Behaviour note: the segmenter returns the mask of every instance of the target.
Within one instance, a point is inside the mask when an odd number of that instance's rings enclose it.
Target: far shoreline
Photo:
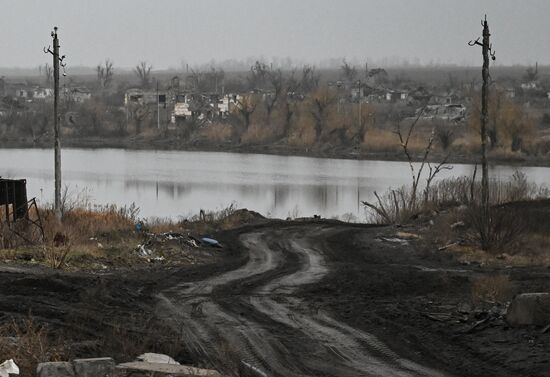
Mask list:
[[[353,147],[322,147],[314,146],[310,148],[300,148],[278,143],[251,145],[218,144],[214,145],[201,143],[181,143],[177,140],[171,139],[136,139],[123,138],[109,139],[94,137],[87,138],[69,138],[62,141],[62,148],[79,149],[119,149],[141,151],[171,151],[194,152],[218,152],[248,154],[255,154],[317,158],[370,161],[408,162],[402,152],[369,152]],[[489,156],[489,162],[493,165],[504,165],[522,167],[550,167],[550,157],[544,158],[537,156],[518,155],[511,157]],[[53,149],[53,142],[35,142],[21,139],[17,140],[0,140],[0,149]],[[476,157],[463,154],[451,154],[448,160],[448,164],[480,164]],[[432,151],[427,162],[439,162],[446,156],[440,151]],[[415,162],[422,162],[422,156],[417,154],[412,156]]]

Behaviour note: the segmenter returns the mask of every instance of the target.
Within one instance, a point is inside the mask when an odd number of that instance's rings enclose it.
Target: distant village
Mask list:
[[[266,125],[283,124],[281,133],[289,140],[303,137],[305,143],[331,142],[330,138],[336,130],[341,144],[356,139],[363,143],[367,127],[388,128],[392,117],[417,118],[451,128],[464,123],[473,113],[476,107],[472,101],[480,90],[480,80],[459,80],[451,75],[438,85],[425,83],[421,80],[391,75],[383,68],[359,69],[344,62],[340,70],[326,73],[307,66],[291,72],[282,72],[258,61],[249,71],[238,75],[213,69],[203,72],[193,70],[169,76],[164,72],[162,79],[153,78],[151,67],[143,63],[123,78],[116,77],[111,63],[107,60],[104,66],[98,66],[97,77],[63,79],[60,86],[63,132],[69,136],[102,134],[115,136],[138,135],[147,130],[183,131],[192,130],[212,124],[239,124],[240,135],[235,139],[233,131],[225,135],[238,141],[247,140],[241,136],[257,122]],[[35,141],[48,134],[48,125],[51,120],[50,103],[54,100],[51,76],[46,65],[38,79],[26,79],[0,78],[0,134],[5,136],[26,124],[24,132],[31,135]],[[520,80],[501,77],[491,85],[491,91],[523,108],[550,109],[550,84],[540,78],[539,69],[536,65],[527,69]],[[304,131],[304,125],[293,136],[291,131],[300,118],[302,123],[311,124],[312,131]],[[361,129],[356,136],[350,135],[350,129],[356,122]],[[329,108],[340,116],[331,116],[324,107]]]

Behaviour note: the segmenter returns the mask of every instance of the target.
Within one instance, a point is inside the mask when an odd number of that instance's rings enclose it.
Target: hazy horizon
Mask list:
[[[550,64],[550,51],[546,49],[544,38],[550,31],[545,15],[550,14],[550,2],[542,0],[523,2],[508,0],[463,1],[459,2],[427,0],[413,2],[398,0],[375,1],[347,0],[338,2],[305,0],[296,3],[286,0],[276,0],[263,4],[250,0],[235,0],[231,3],[209,0],[198,2],[167,0],[160,2],[120,0],[116,2],[75,0],[68,3],[60,0],[47,2],[28,1],[5,4],[5,17],[0,45],[6,53],[0,61],[0,67],[32,69],[51,60],[41,49],[51,43],[50,32],[54,26],[58,26],[62,53],[67,55],[68,65],[74,67],[92,67],[110,57],[118,68],[131,68],[140,60],[148,61],[155,69],[180,68],[185,65],[206,65],[213,61],[220,65],[232,61],[248,62],[258,59],[283,65],[289,56],[295,66],[306,63],[322,67],[335,66],[344,58],[356,64],[366,62],[377,66],[414,65],[446,65],[473,66],[479,64],[480,50],[466,45],[468,40],[477,38],[481,32],[480,20],[487,12],[498,65],[528,65],[538,61],[541,65]]]

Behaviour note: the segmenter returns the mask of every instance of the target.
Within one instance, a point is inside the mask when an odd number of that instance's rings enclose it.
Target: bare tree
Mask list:
[[[341,68],[344,77],[349,83],[354,82],[355,79],[357,75],[357,71],[355,67],[351,65],[344,59]]]
[[[204,84],[204,73],[199,70],[197,70],[191,69],[191,73],[187,76],[186,80],[189,86],[193,88],[194,91],[200,91]]]
[[[286,80],[285,87],[283,91],[283,97],[281,100],[283,104],[284,118],[283,135],[288,136],[291,126],[293,117],[294,117],[297,111],[298,107],[296,100],[296,92],[298,89],[300,84],[297,80],[295,76],[295,71],[293,70],[290,74]]]
[[[337,99],[326,87],[317,91],[311,98],[310,114],[312,115],[314,122],[315,132],[316,136],[316,140],[319,141],[321,137],[322,133],[325,128],[327,121],[329,109],[331,105],[335,103]]]
[[[249,88],[253,90],[258,89],[263,89],[267,82],[269,74],[269,67],[264,63],[257,61],[251,68],[247,77]]]
[[[114,73],[113,65],[113,61],[107,58],[105,61],[104,65],[98,64],[96,68],[97,78],[100,87],[105,88],[109,87],[112,82]]]
[[[151,111],[147,105],[137,103],[129,108],[130,115],[135,124],[135,134],[138,135],[142,132],[142,128],[143,122],[151,113]]]
[[[275,71],[270,71],[267,76],[267,78],[271,86],[272,92],[267,94],[264,99],[265,106],[266,110],[266,124],[269,124],[271,120],[271,115],[282,94],[284,82],[283,75],[279,69]]]
[[[6,130],[8,134],[12,132],[13,126],[17,123],[18,115],[24,107],[17,99],[13,99],[12,97],[7,96],[2,99],[2,101],[7,110],[2,117],[2,121],[6,126]]]
[[[369,120],[370,121],[374,120],[374,114],[371,110],[370,106],[361,102],[357,105],[358,109],[357,114],[358,119],[357,120],[357,130],[355,138],[360,145],[364,140],[367,133]]]
[[[447,125],[443,123],[439,123],[441,124],[436,125],[435,131],[436,137],[442,149],[445,151],[450,147],[454,139],[454,130]]]
[[[138,77],[140,81],[141,87],[145,88],[149,88],[151,84],[151,74],[152,66],[147,63],[146,61],[142,61],[134,68],[134,72]]]
[[[424,204],[428,202],[429,198],[431,184],[441,171],[452,169],[452,167],[447,165],[449,154],[437,164],[433,164],[428,160],[433,147],[435,136],[434,128],[427,140],[425,149],[419,164],[418,168],[415,168],[414,159],[409,147],[410,142],[416,126],[426,107],[424,107],[419,113],[416,118],[404,133],[402,129],[400,120],[397,120],[396,130],[395,132],[399,139],[400,145],[409,165],[409,169],[411,174],[411,187],[409,192],[402,190],[391,190],[391,211],[376,191],[374,194],[378,203],[374,204],[366,201],[361,201],[364,205],[373,210],[389,224],[400,220],[401,216],[414,214],[418,209],[418,189],[423,177],[423,172],[427,169],[427,175],[425,178],[425,184],[423,192],[423,198]]]
[[[207,90],[212,91],[216,93],[220,92],[220,88],[224,85],[223,84],[225,77],[225,73],[223,69],[217,69],[213,67],[205,74],[205,80],[207,84]]]
[[[42,74],[43,74],[45,79],[46,85],[50,85],[52,83],[53,79],[53,67],[47,63],[43,66],[40,66],[39,69]]]
[[[417,117],[406,132],[406,137],[403,133],[399,121],[397,123],[396,133],[398,136],[402,150],[406,157],[409,165],[412,179],[412,188],[410,200],[408,204],[410,210],[414,209],[416,206],[418,186],[422,177],[422,173],[427,165],[429,170],[424,191],[424,202],[428,202],[428,196],[431,184],[434,179],[440,171],[450,169],[452,168],[446,165],[449,157],[448,153],[443,160],[434,166],[427,160],[433,147],[435,136],[435,129],[432,130],[426,144],[419,168],[416,171],[413,162],[413,158],[409,148],[409,143],[414,130],[425,109],[425,106],[419,113]]]
[[[213,67],[209,71],[203,72],[199,70],[191,69],[191,73],[187,76],[186,80],[188,85],[193,88],[194,91],[201,92],[205,92],[209,91],[218,93],[223,84],[225,76],[225,72],[221,69],[219,70]]]
[[[533,67],[528,67],[524,76],[524,80],[528,82],[530,82],[537,81],[538,77],[538,61],[533,69]]]
[[[379,84],[383,84],[388,82],[389,80],[388,75],[386,70],[382,68],[375,68],[368,71],[368,78],[372,80],[376,83]]]
[[[320,79],[320,75],[316,71],[314,66],[305,65],[302,70],[302,75],[299,87],[302,93],[309,93],[318,88]]]
[[[243,121],[244,131],[248,130],[251,122],[251,117],[256,109],[257,105],[257,101],[254,95],[250,94],[242,97],[243,99],[237,100],[237,104],[236,108],[238,112],[241,116]]]

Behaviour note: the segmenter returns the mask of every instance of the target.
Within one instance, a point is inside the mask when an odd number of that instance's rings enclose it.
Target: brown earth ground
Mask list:
[[[198,248],[190,252],[196,255],[195,262],[150,261],[136,267],[103,268],[91,272],[55,270],[18,261],[0,264],[0,322],[4,327],[0,345],[10,341],[10,322],[32,317],[36,324],[48,326],[47,343],[56,354],[49,353],[48,358],[114,356],[118,362],[132,360],[137,354],[148,351],[168,353],[181,362],[218,368],[228,373],[251,373],[240,363],[245,359],[270,375],[391,375],[392,368],[406,375],[426,375],[402,361],[407,360],[437,375],[470,376],[550,376],[550,334],[537,327],[514,328],[507,325],[502,314],[513,293],[550,291],[550,264],[511,266],[504,255],[487,261],[465,258],[465,249],[450,247],[440,251],[430,234],[434,229],[424,220],[408,227],[358,225],[320,220],[288,221],[262,220],[256,223],[212,234],[224,245],[223,249]],[[341,347],[360,338],[351,333],[331,344],[324,335],[329,318],[338,334],[344,334],[347,327],[363,335],[365,342],[358,342],[360,349],[349,348],[367,363],[354,365],[353,355],[341,354]],[[243,341],[259,334],[274,353],[266,356],[250,342],[243,350]],[[288,276],[304,282],[267,293],[268,288],[282,282]],[[378,360],[382,373],[365,373],[370,357]],[[232,276],[233,271],[244,271],[252,262],[258,262],[259,270],[248,275]],[[266,310],[268,303],[293,311],[290,317]],[[322,269],[316,273],[320,279],[309,281],[307,273],[316,260]],[[9,354],[10,347],[0,347],[0,359],[21,356]],[[496,287],[483,294],[484,281],[496,281]],[[254,255],[256,251],[265,252],[270,268]],[[184,320],[188,303],[199,309]],[[279,364],[293,373],[286,374],[271,368]],[[322,362],[334,369],[322,374]],[[171,311],[164,299],[180,310]],[[299,323],[312,324],[310,328],[300,328]],[[233,330],[235,320],[243,328]],[[209,315],[219,316],[214,324]],[[23,376],[33,374],[23,369]]]

